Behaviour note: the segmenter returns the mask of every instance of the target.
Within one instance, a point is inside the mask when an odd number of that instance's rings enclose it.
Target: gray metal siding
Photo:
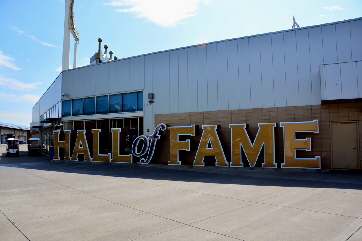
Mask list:
[[[228,108],[231,109],[239,109],[240,105],[239,106],[240,98],[240,92],[241,88],[238,73],[239,75],[238,56],[238,45],[237,40],[235,40],[227,42],[227,69],[226,71],[227,75],[227,79],[229,87],[228,98]]]
[[[197,66],[196,70],[197,76],[197,106],[198,110],[204,110],[204,111],[208,110],[208,91],[207,70],[207,49],[205,45],[203,46],[197,47]]]
[[[194,48],[188,48],[187,51],[187,64],[188,62],[187,69],[187,96],[189,107],[189,112],[194,112],[198,111],[198,84],[197,67],[198,69],[197,62],[197,48],[193,47]]]
[[[362,18],[353,20],[272,33],[216,42],[144,55],[76,69],[63,72],[63,79],[62,92],[69,94],[64,99],[69,99],[123,92],[144,90],[144,102],[145,128],[153,128],[153,114],[257,108],[312,105],[320,104],[322,98],[361,98],[362,92],[361,62],[354,62],[354,66],[346,63],[362,60]],[[150,105],[147,100],[147,93],[155,93],[155,103]]]
[[[66,72],[69,98],[77,98],[92,95],[110,94],[119,92],[134,91],[145,89],[147,93],[155,93],[155,113],[193,112],[245,108],[256,108],[286,106],[295,106],[319,104],[321,100],[320,78],[319,65],[327,63],[348,62],[354,59],[362,59],[361,45],[355,39],[361,35],[361,20],[299,29],[218,42],[210,43],[205,46],[194,46],[115,61]],[[340,92],[344,96],[350,92]]]
[[[179,65],[178,56],[179,52],[177,51],[171,51],[170,54],[170,78],[169,82],[170,86],[170,93],[173,93],[173,95],[169,95],[170,111],[170,113],[178,113],[179,111]]]
[[[326,100],[347,99],[362,98],[362,61],[354,61],[352,62],[339,63],[333,64],[329,64],[321,65],[322,91],[322,99]]]

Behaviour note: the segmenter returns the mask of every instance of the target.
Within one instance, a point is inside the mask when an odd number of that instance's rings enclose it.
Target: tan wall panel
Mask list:
[[[232,110],[214,111],[180,113],[176,114],[163,114],[155,115],[156,124],[163,123],[173,126],[178,126],[199,125],[199,136],[191,137],[187,137],[191,142],[191,147],[193,151],[183,153],[184,163],[192,166],[192,164],[200,137],[202,125],[220,125],[219,137],[224,149],[225,154],[228,160],[230,160],[230,145],[231,139],[229,124],[248,124],[248,131],[250,138],[254,139],[258,129],[258,123],[278,123],[275,129],[276,149],[276,161],[279,163],[283,162],[284,155],[283,150],[283,131],[280,127],[280,122],[297,122],[319,120],[319,133],[298,133],[297,137],[300,138],[312,137],[312,151],[298,151],[298,157],[308,157],[321,156],[322,168],[331,168],[331,140],[330,123],[340,121],[359,121],[359,156],[362,157],[362,143],[361,139],[362,135],[362,103],[345,103],[343,104],[330,104],[307,106],[260,108]],[[165,163],[165,161],[160,162]]]

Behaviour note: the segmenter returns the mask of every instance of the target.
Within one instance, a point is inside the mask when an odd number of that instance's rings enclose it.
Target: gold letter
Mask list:
[[[93,160],[91,161],[96,161],[107,162],[109,158],[107,154],[99,154],[99,132],[101,132],[101,130],[99,129],[92,129],[93,137]]]
[[[200,141],[198,150],[197,151],[194,163],[195,166],[204,166],[203,161],[205,156],[215,156],[216,161],[215,165],[219,166],[223,165],[227,165],[227,163],[218,135],[216,131],[217,127],[216,125],[202,125],[203,130],[204,130]]]
[[[75,144],[74,150],[73,151],[72,160],[78,160],[78,154],[84,154],[84,160],[91,161],[88,145],[85,136],[85,131],[83,130],[77,130],[77,138]]]
[[[65,137],[65,141],[59,141],[59,137],[60,131],[58,130],[54,131],[53,130],[54,136],[54,155],[53,160],[60,160],[59,153],[59,149],[60,147],[65,148],[64,155],[64,160],[69,160],[70,156],[69,144],[70,140],[70,130],[64,130]]]
[[[119,155],[119,133],[121,132],[121,128],[111,128],[112,136],[112,162],[128,163],[132,163],[132,154],[126,155]]]
[[[302,150],[311,151],[311,138],[301,139],[296,139],[295,132],[306,132],[319,133],[318,126],[318,119],[313,121],[305,122],[281,122],[279,126],[283,127],[284,137],[284,164],[282,164],[282,167],[301,167],[316,168],[320,168],[320,156],[316,156],[313,158],[296,158],[296,150]]]
[[[191,126],[170,127],[169,126],[170,134],[170,159],[168,163],[170,165],[181,165],[181,161],[179,159],[179,150],[183,150],[190,151],[190,140],[188,139],[185,141],[179,141],[179,136],[182,135],[188,135],[195,136],[195,126],[193,125]]]
[[[259,128],[257,134],[255,138],[254,143],[252,143],[246,130],[246,124],[230,124],[229,126],[231,129],[231,166],[242,167],[243,165],[242,161],[241,148],[242,146],[250,167],[254,167],[263,146],[264,144],[264,158],[263,167],[276,167],[275,162],[275,156],[274,133],[274,127],[277,125],[274,123],[258,123]]]

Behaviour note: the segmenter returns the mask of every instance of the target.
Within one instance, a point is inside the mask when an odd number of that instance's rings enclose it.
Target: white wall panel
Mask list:
[[[262,107],[262,95],[261,74],[261,64],[260,60],[261,56],[260,47],[260,38],[261,37],[258,36],[249,38],[249,46],[250,50],[249,54],[250,64],[250,71],[251,91],[250,89],[251,95],[251,108],[258,108]]]
[[[145,87],[144,96],[143,94],[145,104],[144,113],[144,130],[148,130],[146,129],[152,130],[154,127],[154,114],[155,114],[153,110],[154,104],[149,105],[148,101],[147,96],[148,98],[148,93],[154,93],[153,90],[153,76],[152,72],[153,64],[153,58],[154,54],[150,54],[145,56]],[[155,95],[155,102],[158,101],[157,97],[159,96]],[[149,132],[145,132],[146,135],[151,133]]]
[[[309,35],[308,29],[304,29],[302,30],[296,31],[297,48],[297,73],[298,83],[299,101],[299,105],[313,105],[312,98],[312,84],[311,79],[309,50],[310,50],[308,34]]]
[[[227,74],[228,84],[227,88],[229,89],[228,98],[229,105],[229,109],[239,109],[240,95],[240,82],[238,76],[239,71],[238,52],[238,43],[237,39],[232,41],[228,41],[227,44],[227,56],[228,60],[227,65]]]
[[[179,111],[182,112],[188,112],[189,108],[188,91],[187,84],[187,80],[188,76],[187,73],[188,69],[187,58],[187,49],[185,48],[179,50],[179,101],[178,99],[179,105]]]
[[[326,63],[334,63],[338,61],[337,58],[337,53],[336,49],[337,47],[336,38],[336,34],[335,29],[336,29],[335,25],[326,25],[321,27],[322,29],[322,41],[324,61]]]
[[[358,61],[360,62],[357,62],[357,73],[358,89],[358,97],[361,98],[362,98],[362,61]]]
[[[90,94],[90,88],[89,81],[90,69],[91,67],[86,66],[86,67],[76,70],[81,72],[82,79],[81,80],[83,87],[83,95],[86,96]]]
[[[312,28],[309,28],[309,35],[310,57],[310,71],[312,86],[312,91],[311,102],[314,106],[321,103],[321,98],[320,94],[321,90],[321,85],[319,65],[324,62],[323,61],[323,57],[322,38],[322,31],[321,27],[316,27]]]
[[[262,95],[262,107],[274,107],[274,91],[273,68],[273,53],[271,43],[272,45],[272,36],[270,35],[260,36],[261,63],[261,81],[262,87],[261,85]]]
[[[336,64],[322,65],[321,68],[323,68],[322,75],[322,87],[322,97],[324,100],[347,99],[352,99],[361,97],[359,92],[361,89],[361,76],[362,72],[360,64],[362,62],[354,62],[340,63]]]
[[[218,66],[217,56],[216,43],[211,43],[206,46],[207,50],[207,69],[208,77],[207,75],[208,83],[208,106],[207,110],[211,111],[212,110],[219,110],[217,99],[217,93],[218,95],[217,88],[217,64]]]
[[[77,95],[81,95],[84,94],[84,89],[85,83],[84,79],[85,73],[86,68],[80,68],[76,70],[77,74],[77,81],[79,82],[79,86],[80,90],[79,88]]]
[[[287,93],[285,81],[285,66],[284,43],[284,35],[282,34],[272,34],[271,36],[272,40],[273,58],[273,70],[274,92],[274,98],[273,102],[274,106],[278,107],[282,106],[286,106],[286,99]]]
[[[61,91],[62,79],[62,75],[59,75],[55,81],[54,81],[43,95],[39,100],[38,103],[40,116],[41,115],[44,113],[56,104],[61,100]]]
[[[296,40],[296,31],[298,31],[299,30],[295,30],[293,31],[285,32],[284,35],[285,57],[285,67],[286,79],[287,101],[287,105],[290,106],[295,106],[299,105],[299,99],[298,80],[297,63]]]
[[[357,63],[355,62],[349,62],[351,63],[346,63],[340,64],[341,70],[341,82],[342,86],[341,91],[341,98],[343,99],[347,99],[358,98],[358,90],[357,69]]]
[[[169,95],[170,109],[170,113],[178,113],[179,111],[179,62],[178,58],[179,51],[170,51],[170,79],[170,90]]]
[[[187,76],[187,87],[188,91],[187,92],[187,96],[189,103],[189,112],[196,112],[198,109],[198,105],[197,107],[198,101],[198,97],[197,92],[198,94],[197,71],[197,48],[195,47],[190,47],[192,48],[187,48],[187,60],[188,68],[187,66],[188,71]]]
[[[81,71],[76,71],[72,70],[71,73],[73,81],[74,95],[77,97],[82,95],[84,86],[84,82],[82,76]]]
[[[135,90],[140,90],[144,89],[144,56],[138,56],[140,57],[131,58],[130,61],[130,89]]]
[[[229,98],[229,87],[227,75],[227,66],[228,62],[227,49],[227,43],[228,42],[224,41],[216,44],[217,52],[217,60],[218,62],[217,67],[218,65],[217,72],[217,89],[218,93],[217,97],[218,101],[218,107],[223,110],[225,110],[229,109],[229,104],[228,106]]]
[[[357,20],[359,21],[352,21],[350,22],[351,36],[351,42],[352,56],[352,60],[356,61],[358,60],[362,60],[362,46],[361,42],[362,36],[362,30],[361,32],[362,26],[362,20]]]
[[[61,89],[61,92],[64,93],[69,93],[67,94],[71,93],[68,91],[72,88],[71,83],[71,79],[69,77],[69,71],[66,71],[62,72],[62,80],[63,78],[62,82],[63,82]]]
[[[89,93],[86,93],[85,96],[92,95],[96,95],[96,82],[98,81],[97,76],[97,69],[95,65],[93,66],[91,66],[89,70],[89,81],[88,79],[89,87]],[[83,81],[87,81],[86,79]]]
[[[102,93],[106,93],[108,94],[113,92],[113,90],[110,90],[109,87],[109,63],[100,65],[101,78],[102,80],[101,89]]]
[[[125,85],[124,85],[122,77],[122,73],[124,70],[122,64],[123,66],[123,60],[117,60],[115,64],[115,85],[114,92],[122,92]]]
[[[102,86],[105,80],[102,75],[102,71],[101,70],[104,65],[105,64],[98,64],[100,65],[96,65],[95,78],[96,76],[95,83],[95,95],[100,95],[107,94],[102,91]]]
[[[337,61],[340,62],[347,62],[351,61],[352,54],[351,43],[351,39],[350,24],[351,23],[347,22],[346,23],[342,23],[336,24],[336,33],[337,53]]]
[[[114,61],[112,61],[106,65],[108,65],[108,81],[109,93],[114,93],[116,88],[116,72],[115,67],[116,69],[116,62]]]
[[[251,94],[250,65],[250,60],[249,39],[247,38],[243,38],[245,39],[241,39],[237,40],[238,44],[238,55],[239,73],[240,95],[240,101],[239,105],[241,110],[242,109],[251,108],[251,99],[250,92]]]
[[[340,94],[342,93],[341,88],[342,90],[341,81],[341,74],[340,76],[341,71],[340,64],[332,64],[328,65],[324,65],[324,69],[323,72],[324,76],[323,78],[324,82],[323,85],[325,88],[325,95],[324,99],[329,100],[337,99],[341,99],[342,95]]]
[[[154,55],[153,58],[154,62],[152,72],[153,70],[153,90],[155,94],[154,112],[159,114],[163,114],[170,113],[169,96],[170,90],[169,85],[169,52],[163,52]]]
[[[120,68],[121,69],[120,74],[119,84],[121,85],[121,91],[127,91],[131,90],[130,85],[130,70],[129,59],[125,59],[120,62],[121,63]]]
[[[206,52],[207,54],[207,49],[205,45],[203,46],[197,47],[197,77],[198,89],[197,87],[198,93],[197,91],[198,99],[198,111],[206,111],[208,107],[208,92],[207,67],[206,60],[207,62],[207,57]]]
[[[40,110],[39,108],[40,104],[40,100],[33,106],[32,111],[32,123],[34,123],[34,125],[38,125],[40,122]]]

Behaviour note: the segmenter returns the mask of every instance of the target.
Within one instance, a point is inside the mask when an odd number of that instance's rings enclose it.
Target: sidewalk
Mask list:
[[[358,173],[335,173],[312,171],[281,171],[263,170],[188,169],[164,168],[157,166],[89,165],[77,163],[50,162],[46,156],[41,156],[30,159],[23,152],[20,157],[9,159],[2,155],[0,162],[0,240],[198,240],[362,240],[362,175]]]

